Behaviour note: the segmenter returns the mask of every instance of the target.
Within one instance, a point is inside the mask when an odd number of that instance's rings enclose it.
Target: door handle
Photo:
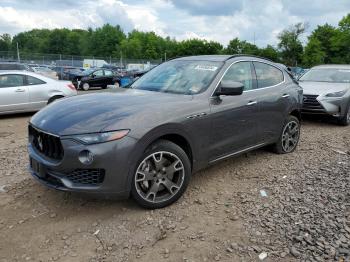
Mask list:
[[[287,94],[284,94],[283,93],[282,98],[287,98],[291,95]]]
[[[257,101],[250,101],[246,104],[249,106],[252,106],[257,104]]]
[[[16,89],[15,92],[25,92],[25,89]]]

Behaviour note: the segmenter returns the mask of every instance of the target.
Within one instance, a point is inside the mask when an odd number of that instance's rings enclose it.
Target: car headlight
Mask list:
[[[116,131],[113,131],[97,133],[85,134],[80,135],[76,135],[69,137],[84,144],[94,144],[107,142],[115,140],[118,140],[124,137],[128,134],[130,130],[120,130]]]
[[[335,92],[326,94],[326,97],[342,97],[347,91],[348,90],[343,90],[341,91]]]

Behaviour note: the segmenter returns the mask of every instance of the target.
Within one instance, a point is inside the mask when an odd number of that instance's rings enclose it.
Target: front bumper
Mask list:
[[[64,150],[64,154],[62,160],[57,160],[49,159],[37,150],[33,144],[29,143],[28,148],[30,163],[30,172],[34,178],[43,184],[49,187],[64,191],[82,192],[107,196],[124,197],[128,197],[130,190],[129,173],[133,168],[132,158],[131,156],[137,140],[127,136],[119,140],[103,143],[91,145],[84,145],[70,139],[61,139],[62,146]],[[89,150],[94,156],[92,163],[88,165],[81,163],[78,158],[79,153],[83,150]]]
[[[323,114],[330,115],[335,117],[339,117],[345,114],[345,112],[349,98],[343,97],[327,97],[323,95],[312,95],[304,94],[302,113],[307,114]]]

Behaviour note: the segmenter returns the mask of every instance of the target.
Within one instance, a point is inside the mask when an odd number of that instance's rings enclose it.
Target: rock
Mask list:
[[[290,252],[294,257],[298,258],[302,255],[301,254],[294,246],[292,248],[291,246]]]

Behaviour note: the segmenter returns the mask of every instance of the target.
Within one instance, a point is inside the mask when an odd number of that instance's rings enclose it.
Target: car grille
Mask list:
[[[105,174],[105,170],[103,169],[76,169],[71,173],[65,176],[69,179],[69,180],[76,184],[94,185],[98,185],[102,183],[104,179]]]
[[[320,103],[319,103],[317,99],[318,95],[304,95],[303,98],[303,108],[301,108],[305,111],[324,111],[324,109]]]
[[[29,133],[29,137],[32,144],[36,150],[46,157],[52,159],[56,160],[60,160],[63,158],[64,152],[61,142],[59,137],[46,133],[35,128],[30,125],[29,125],[28,129]]]

